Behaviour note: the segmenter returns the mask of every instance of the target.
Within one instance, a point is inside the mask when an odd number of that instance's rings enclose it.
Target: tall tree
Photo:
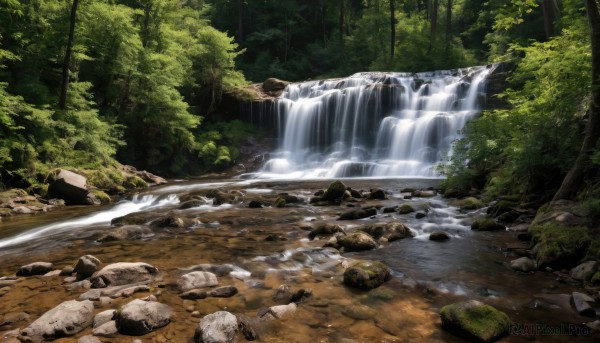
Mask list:
[[[428,50],[431,51],[434,42],[436,37],[437,25],[438,14],[439,4],[439,0],[434,0],[430,15],[431,20],[430,21],[430,41]]]
[[[592,58],[592,78],[591,99],[586,126],[585,134],[582,145],[575,163],[565,177],[560,188],[554,196],[553,201],[564,199],[572,199],[580,189],[586,175],[587,166],[589,163],[591,154],[596,146],[600,137],[600,6],[597,0],[586,0],[586,6],[588,22],[590,31]]]
[[[560,17],[560,9],[557,0],[542,0],[541,5],[543,13],[544,21],[544,27],[546,39],[548,39],[555,35],[554,28],[555,21]]]
[[[396,32],[395,27],[396,22],[395,17],[395,11],[394,0],[389,0],[390,6],[390,56],[393,60],[395,53],[395,40],[396,40],[395,36]]]
[[[339,32],[340,58],[341,61],[344,61],[345,57],[344,46],[344,35],[345,13],[345,0],[339,0],[339,19],[338,28]]]
[[[62,69],[62,78],[60,94],[58,106],[61,109],[65,109],[66,105],[66,101],[68,85],[69,81],[69,70],[71,58],[73,41],[76,21],[76,13],[78,5],[78,0],[73,0],[70,16],[70,24],[65,56]]]
[[[445,50],[447,54],[449,50],[452,34],[452,0],[447,0],[446,9],[446,43]]]

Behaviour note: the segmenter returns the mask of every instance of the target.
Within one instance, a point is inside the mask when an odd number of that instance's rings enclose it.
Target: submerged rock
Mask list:
[[[435,231],[429,234],[429,240],[436,241],[444,241],[450,239],[450,237],[446,232],[440,231]]]
[[[80,301],[73,300],[64,302],[45,313],[43,315],[21,331],[21,336],[25,337],[25,341],[30,340],[36,342],[44,340],[52,340],[63,337],[74,335],[92,325],[94,314],[94,304],[90,301]]]
[[[511,322],[508,316],[504,313],[490,306],[476,300],[471,300],[444,306],[440,311],[442,322],[442,327],[446,330],[471,341],[492,342],[507,334],[508,334]]]
[[[93,288],[103,288],[109,286],[115,286],[124,285],[153,280],[157,277],[159,272],[157,268],[146,263],[140,262],[132,263],[124,262],[120,262],[107,265],[101,270],[97,272],[92,276],[91,280]]]
[[[528,272],[537,270],[535,261],[528,257],[521,257],[510,262],[510,267],[514,270],[523,272],[527,273]]]
[[[412,231],[405,225],[399,222],[391,222],[387,223],[380,223],[369,225],[363,226],[358,229],[370,235],[375,239],[382,241],[389,242],[410,237],[414,237]]]
[[[194,343],[228,343],[235,342],[238,329],[238,321],[236,316],[226,311],[218,311],[202,318],[195,332],[194,339]]]
[[[387,266],[380,262],[368,261],[366,262],[360,262],[347,269],[346,270],[343,275],[344,284],[347,286],[368,290],[378,287],[391,278],[390,270]]]
[[[399,207],[398,212],[400,214],[406,214],[410,213],[415,212],[414,208],[410,205],[408,204],[404,204]]]
[[[33,262],[35,263],[28,264],[20,267],[16,274],[18,276],[28,276],[43,275],[53,270],[53,264],[48,262]]]
[[[126,225],[111,230],[96,240],[99,242],[107,242],[123,240],[137,240],[154,235],[153,231],[148,227],[144,225]]]
[[[165,326],[170,323],[171,313],[170,307],[161,303],[136,299],[123,306],[120,311],[117,311],[116,318],[116,325],[120,333],[131,335],[144,335],[158,328]]]

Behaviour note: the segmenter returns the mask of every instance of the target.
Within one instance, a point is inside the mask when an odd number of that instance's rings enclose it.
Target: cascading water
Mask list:
[[[276,103],[275,108],[279,141],[279,148],[256,176],[262,178],[328,178],[351,177],[439,177],[434,166],[451,153],[452,142],[460,137],[460,131],[468,121],[479,112],[479,106],[484,90],[484,81],[494,67],[474,67],[466,69],[413,74],[403,73],[361,73],[342,79],[307,82],[289,85]]]

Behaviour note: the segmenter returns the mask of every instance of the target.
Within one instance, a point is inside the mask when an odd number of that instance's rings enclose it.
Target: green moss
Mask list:
[[[11,189],[11,190],[0,192],[0,203],[4,203],[9,202],[13,199],[19,197],[27,196],[27,192],[21,189]]]
[[[398,210],[398,213],[401,214],[406,214],[411,213],[415,211],[413,207],[411,205],[407,204],[402,204]]]
[[[278,208],[282,208],[285,207],[286,203],[285,199],[278,197],[275,201],[274,206]]]
[[[582,258],[586,255],[591,241],[587,228],[581,227],[569,227],[553,224],[546,224],[531,227],[530,231],[532,235],[532,242],[536,259],[538,266],[543,267],[548,266],[558,268],[568,268],[573,266]]]
[[[599,284],[600,282],[600,270],[596,271],[594,275],[593,275],[591,279],[591,283],[595,284]]]
[[[334,182],[330,184],[328,188],[325,192],[322,197],[323,200],[330,201],[334,201],[342,198],[344,195],[347,189],[347,187],[343,182],[339,181],[334,181]]]
[[[147,188],[148,184],[138,176],[128,176],[125,180],[123,184],[123,185],[126,189],[130,189]]]
[[[104,192],[105,191],[97,190],[92,190],[91,193],[95,195],[95,196],[101,203],[102,204],[109,204],[113,201],[112,200],[109,195]]]
[[[472,197],[468,197],[458,200],[455,204],[455,205],[463,210],[473,210],[477,209],[482,208],[486,205],[480,200],[476,198]]]
[[[482,218],[484,219],[479,219],[474,221],[471,226],[471,229],[475,231],[488,231],[501,230],[505,230],[505,226],[502,225],[497,223],[494,219],[490,218]]]
[[[344,273],[344,284],[348,286],[355,287],[366,290],[370,290],[379,286],[391,278],[390,271],[386,265],[380,262],[367,261],[369,262],[360,262],[349,268]]]
[[[509,327],[511,322],[508,316],[504,313],[488,305],[475,301],[468,301],[444,306],[440,311],[443,327],[448,330],[467,338],[487,342],[492,341],[508,333]]]

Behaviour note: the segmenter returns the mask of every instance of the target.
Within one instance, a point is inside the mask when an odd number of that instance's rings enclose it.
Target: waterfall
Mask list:
[[[321,178],[360,177],[439,177],[434,167],[451,153],[452,142],[460,137],[460,132],[464,125],[479,112],[481,100],[485,94],[485,79],[494,67],[479,66],[465,69],[419,73],[359,73],[346,78],[290,84],[276,101],[275,112],[279,146],[256,176],[260,178]]]

